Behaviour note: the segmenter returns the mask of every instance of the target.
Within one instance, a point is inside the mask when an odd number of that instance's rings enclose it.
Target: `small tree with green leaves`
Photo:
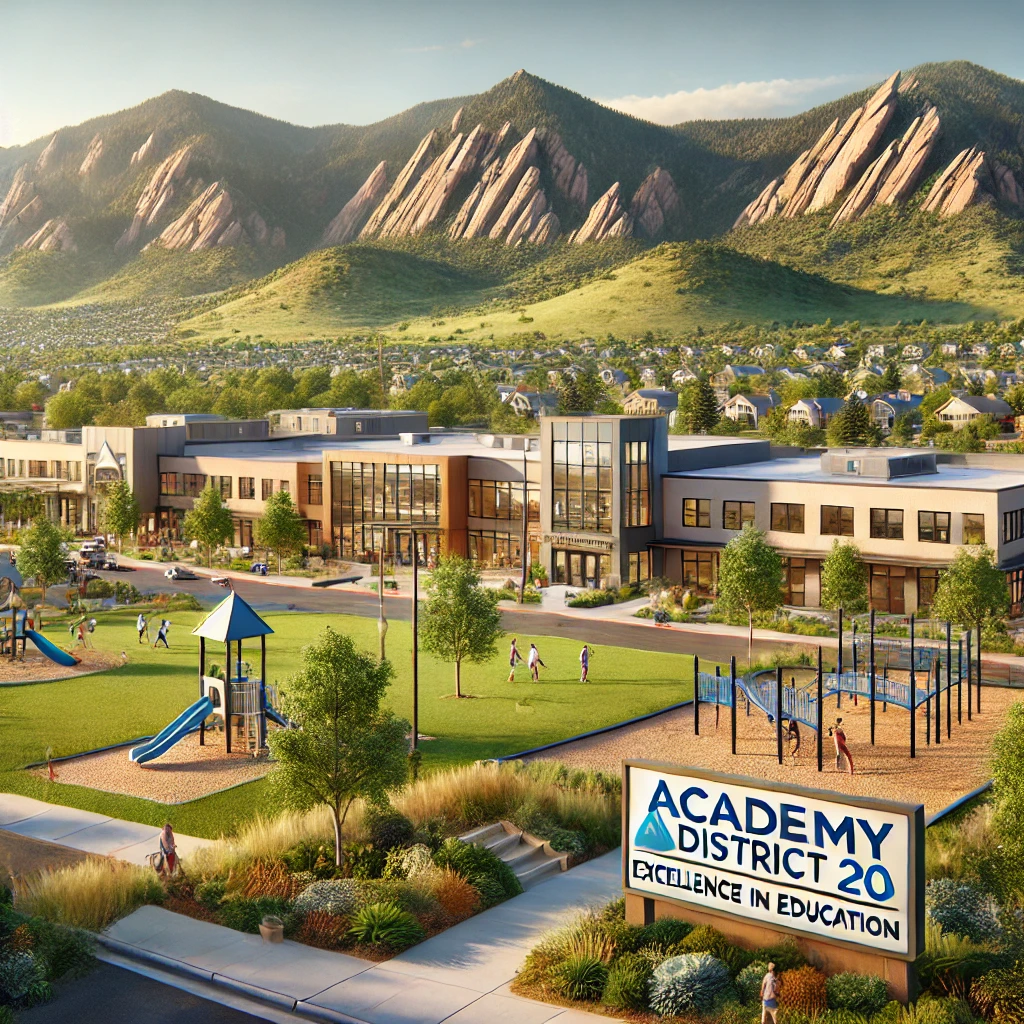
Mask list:
[[[775,611],[782,603],[783,569],[781,555],[765,541],[765,533],[748,523],[740,534],[729,542],[721,554],[718,581],[718,600],[726,611],[744,611],[748,618],[748,665],[752,664],[753,617],[756,612]]]
[[[838,447],[877,446],[880,442],[880,430],[872,423],[870,414],[866,406],[853,395],[838,413],[834,415],[827,428],[827,438],[829,446]]]
[[[267,739],[276,765],[270,778],[284,805],[303,810],[325,805],[331,811],[335,840],[335,863],[340,868],[343,858],[342,828],[354,800],[382,801],[388,792],[407,782],[406,732],[409,724],[380,706],[394,673],[390,663],[356,650],[353,639],[328,627],[316,642],[303,651],[303,667],[284,688],[283,712],[299,727],[272,731]]]
[[[821,606],[837,612],[840,608],[851,613],[863,611],[867,605],[867,573],[865,565],[861,560],[859,548],[855,545],[834,540],[829,553],[821,564]]]
[[[677,429],[693,434],[709,433],[717,424],[719,420],[717,397],[707,377],[702,376],[686,383],[680,395],[680,407],[676,417]]]
[[[289,554],[301,549],[306,539],[306,531],[302,520],[288,491],[279,490],[267,498],[262,516],[256,525],[256,540],[258,544],[274,552],[277,559],[277,569],[280,574],[282,554]]]
[[[72,537],[70,531],[45,517],[39,517],[33,521],[28,530],[23,534],[18,559],[18,568],[24,579],[33,578],[42,591],[41,603],[45,604],[46,588],[64,579],[67,575],[67,552],[65,546]]]
[[[994,552],[986,545],[961,547],[954,559],[942,573],[935,591],[932,608],[933,616],[969,628],[975,625],[979,630],[986,618],[1002,618],[1009,610],[1010,596],[1005,572],[996,567]]]
[[[122,547],[123,538],[132,534],[137,528],[140,516],[140,509],[138,501],[129,485],[124,481],[117,481],[108,487],[103,508],[103,522],[105,531],[117,537],[119,552]]]
[[[441,557],[437,568],[432,572],[427,591],[428,597],[420,617],[419,638],[424,650],[442,660],[455,665],[456,697],[461,697],[461,666],[464,661],[479,662],[488,660],[495,655],[497,640],[504,634],[494,592],[482,586],[479,574],[469,561],[457,555]]]
[[[182,530],[186,539],[197,541],[206,551],[207,566],[212,565],[212,551],[215,547],[228,541],[234,534],[234,527],[231,512],[223,503],[219,490],[211,484],[204,488],[200,495],[194,499],[193,508],[187,512],[184,518]]]

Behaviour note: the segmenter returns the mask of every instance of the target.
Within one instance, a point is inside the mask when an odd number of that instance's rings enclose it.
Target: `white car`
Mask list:
[[[175,581],[190,580],[196,580],[200,578],[188,568],[179,566],[172,566],[166,570],[164,574],[165,578]]]

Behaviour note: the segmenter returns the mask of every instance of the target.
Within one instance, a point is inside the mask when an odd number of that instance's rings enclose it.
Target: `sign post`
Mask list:
[[[895,996],[905,1002],[912,992],[912,965],[924,945],[924,807],[842,794],[661,763],[628,760],[623,763],[623,881],[629,922],[667,916],[713,925],[731,939],[749,947],[768,945],[793,935],[803,950],[831,971],[852,970],[884,976]]]

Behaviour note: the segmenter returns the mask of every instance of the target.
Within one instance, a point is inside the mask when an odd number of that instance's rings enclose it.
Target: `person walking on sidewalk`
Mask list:
[[[539,668],[542,667],[546,668],[546,666],[540,658],[539,653],[535,644],[531,642],[527,664],[534,682],[539,682]]]
[[[590,651],[588,645],[584,643],[579,656],[581,667],[581,675],[580,682],[585,684],[588,680],[588,676],[590,655]]]
[[[762,980],[760,991],[762,1006],[762,1013],[761,1020],[762,1024],[777,1024],[778,998],[779,983],[775,971],[775,963],[768,963],[768,971]]]
[[[844,757],[848,765],[849,774],[854,774],[854,767],[852,755],[848,746],[846,734],[842,724],[842,717],[837,717],[833,726],[829,728],[829,734],[834,740],[836,755],[836,771],[843,771],[842,762]]]
[[[510,674],[509,672],[508,682],[511,683],[515,681],[515,670],[517,662],[521,662],[524,660],[519,652],[517,648],[517,639],[513,637],[511,643],[509,655]]]
[[[162,868],[160,873],[168,877],[176,875],[178,867],[178,859],[176,849],[176,843],[171,823],[166,823],[160,834],[159,846],[161,858]]]

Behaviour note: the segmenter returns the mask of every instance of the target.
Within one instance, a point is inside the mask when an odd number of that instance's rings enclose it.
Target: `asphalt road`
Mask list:
[[[549,612],[503,609],[503,625],[508,632],[522,636],[563,636],[594,645],[630,647],[659,652],[697,654],[702,659],[725,662],[735,653],[739,661],[746,661],[746,644],[736,638],[597,619],[589,619]],[[378,597],[341,590],[303,587],[284,587],[253,580],[233,580],[234,589],[255,608],[262,611],[292,610],[313,613],[348,614],[376,618],[378,613]],[[225,596],[225,591],[205,578],[178,582],[164,579],[163,568],[138,568],[133,573],[101,573],[106,579],[128,579],[143,592],[185,592],[193,594],[207,607],[211,607]],[[405,596],[385,596],[385,611],[389,621],[410,619],[411,599]],[[777,645],[768,641],[754,641],[754,660],[767,659]]]
[[[17,1014],[19,1024],[109,1024],[117,1020],[134,1024],[264,1024],[264,1019],[198,997],[190,993],[109,964],[101,963],[86,977],[55,985],[55,997],[51,1002]]]

